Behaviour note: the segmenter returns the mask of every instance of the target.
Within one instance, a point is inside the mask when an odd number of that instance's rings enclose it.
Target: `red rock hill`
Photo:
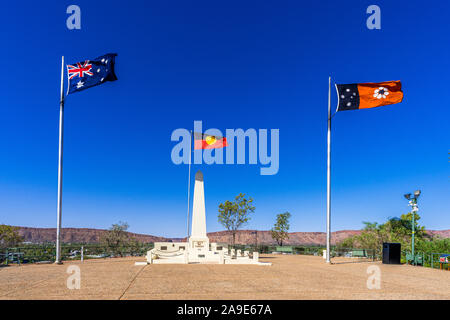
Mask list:
[[[101,229],[79,228],[62,228],[62,242],[67,243],[98,243],[101,235],[108,231]],[[19,232],[23,237],[26,242],[38,243],[49,242],[55,242],[56,236],[56,228],[43,228],[19,227]],[[289,239],[284,242],[285,244],[310,245],[323,245],[326,241],[326,234],[323,232],[293,232],[289,234]],[[256,242],[259,244],[276,244],[272,238],[270,231],[240,230],[236,236],[236,243],[243,244],[253,244]],[[141,242],[172,241],[182,241],[182,238],[168,238],[150,235],[131,233],[129,234]],[[362,231],[356,230],[345,230],[332,232],[332,245],[349,237],[360,233]],[[231,234],[227,231],[221,231],[208,233],[211,242],[220,242],[231,243]],[[428,232],[435,236],[439,236],[443,238],[450,238],[450,230],[431,230]]]

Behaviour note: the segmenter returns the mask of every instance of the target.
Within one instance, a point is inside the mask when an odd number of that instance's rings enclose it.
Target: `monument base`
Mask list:
[[[159,242],[155,243],[155,248],[147,252],[147,264],[230,264],[261,265],[270,266],[272,263],[259,262],[259,253],[254,251],[251,255],[248,251],[242,252],[239,250],[235,253],[233,249],[229,250],[227,244],[210,243],[208,238],[198,239],[194,238],[189,240],[189,242]]]

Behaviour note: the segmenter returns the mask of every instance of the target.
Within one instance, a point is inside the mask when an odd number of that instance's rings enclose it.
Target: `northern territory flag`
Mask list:
[[[403,100],[403,93],[401,89],[401,81],[386,81],[388,82],[370,83],[344,84],[336,84],[338,95],[338,106],[337,111],[353,110],[358,109],[372,108],[387,105],[399,103]]]
[[[209,135],[201,133],[198,133],[194,132],[194,148],[195,150],[202,149],[207,149],[222,148],[228,146],[227,141],[225,137]]]

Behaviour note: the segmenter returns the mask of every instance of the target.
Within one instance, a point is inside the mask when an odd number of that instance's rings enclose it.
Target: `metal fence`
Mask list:
[[[75,260],[115,257],[138,256],[142,256],[146,254],[146,252],[154,247],[153,243],[147,243],[145,244],[141,244],[126,246],[111,246],[86,244],[68,245],[63,245],[61,248],[61,254],[62,260],[68,261]],[[11,248],[0,248],[0,264],[7,265],[11,263],[16,263],[20,264],[27,263],[51,263],[55,261],[55,257],[56,249],[54,244],[49,244],[47,245],[29,245]]]
[[[335,248],[337,247],[331,249],[331,256],[334,257],[358,258],[363,258],[368,259],[373,261],[381,259],[380,258],[378,254],[377,256],[376,250],[372,249],[356,248]]]
[[[279,253],[296,254],[315,255],[319,255],[321,251],[324,247],[315,246],[295,245],[284,246],[262,245],[244,245],[236,244],[234,247],[235,249],[243,251],[247,250],[251,252],[255,252],[256,251],[262,254],[269,254],[275,252]]]
[[[416,260],[416,264],[426,267],[434,268],[438,269],[443,268],[443,265],[447,265],[447,269],[449,264],[450,263],[446,262],[441,263],[440,261],[440,257],[444,255],[450,255],[450,253],[446,253],[426,252],[417,252],[416,254],[415,252]],[[401,262],[404,263],[409,263],[413,264],[413,261],[407,258],[412,254],[408,251],[402,251]],[[418,257],[419,259],[416,258]]]
[[[264,254],[277,253],[284,254],[305,255],[309,255],[322,256],[322,252],[327,248],[324,246],[316,246],[294,245],[281,246],[255,245],[234,245],[235,249],[254,251]],[[331,257],[365,258],[373,260],[380,259],[379,255],[376,254],[375,250],[371,249],[349,248],[339,248],[335,246],[331,246]]]
[[[154,243],[140,243],[135,245],[125,246],[108,246],[96,244],[77,244],[63,245],[61,249],[62,260],[67,261],[116,257],[139,256],[144,256],[148,251],[154,247]],[[11,248],[0,248],[0,265],[7,265],[11,263],[51,263],[55,261],[55,254],[56,250],[54,244],[45,244],[41,245],[27,245]],[[235,245],[234,249],[247,250],[251,252],[256,251],[263,254],[269,254],[275,252],[285,254],[322,256],[325,246],[316,246],[294,245],[285,246],[261,245]],[[364,258],[374,261],[381,260],[381,255],[376,253],[373,249],[347,248],[331,247],[331,257]],[[442,268],[439,257],[449,253],[434,253],[419,252],[415,254],[420,257],[421,266],[433,268]],[[408,251],[402,251],[401,262],[406,264],[407,260]],[[448,263],[443,264],[448,268]]]
[[[61,254],[62,260],[67,261],[114,257],[137,256],[144,256],[146,252],[154,247],[154,243],[148,243],[144,244],[138,244],[131,246],[108,246],[96,244],[64,244],[61,248]],[[7,265],[11,263],[16,263],[20,264],[27,263],[51,263],[55,261],[55,255],[56,249],[54,244],[44,244],[42,245],[28,245],[11,248],[0,248],[0,264]],[[267,254],[275,252],[288,254],[309,255],[322,255],[323,246],[307,246],[303,245],[283,246],[255,245],[235,245],[234,248],[239,249],[243,251],[247,250],[253,252],[255,251]],[[369,250],[361,249],[339,249],[333,248],[331,253],[333,257],[341,256],[348,257],[367,257]]]
[[[444,265],[447,265],[447,269],[449,269],[450,264],[449,263],[450,258],[447,258],[447,262],[442,262],[439,260],[441,256],[446,255],[450,255],[450,253],[430,253],[429,255],[430,259],[429,263],[431,268],[438,268],[442,269]]]

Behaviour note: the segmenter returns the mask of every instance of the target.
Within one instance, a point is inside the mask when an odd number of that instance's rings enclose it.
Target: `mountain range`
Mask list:
[[[108,230],[85,228],[62,228],[61,233],[61,241],[64,243],[98,243],[101,237]],[[49,228],[18,227],[24,242],[37,243],[55,242],[56,236],[56,228]],[[326,232],[290,232],[288,240],[284,241],[284,244],[309,245],[324,245],[326,242]],[[239,230],[236,235],[236,243],[241,244],[277,244],[272,238],[270,231],[244,230]],[[129,233],[130,236],[141,242],[147,243],[152,242],[185,241],[187,238],[170,238],[143,234]],[[211,242],[216,242],[231,243],[232,237],[230,232],[225,231],[207,233]],[[332,232],[332,245],[349,237],[359,234],[361,230],[343,230],[341,231]],[[450,238],[450,229],[448,230],[427,230],[431,235],[443,238]]]

